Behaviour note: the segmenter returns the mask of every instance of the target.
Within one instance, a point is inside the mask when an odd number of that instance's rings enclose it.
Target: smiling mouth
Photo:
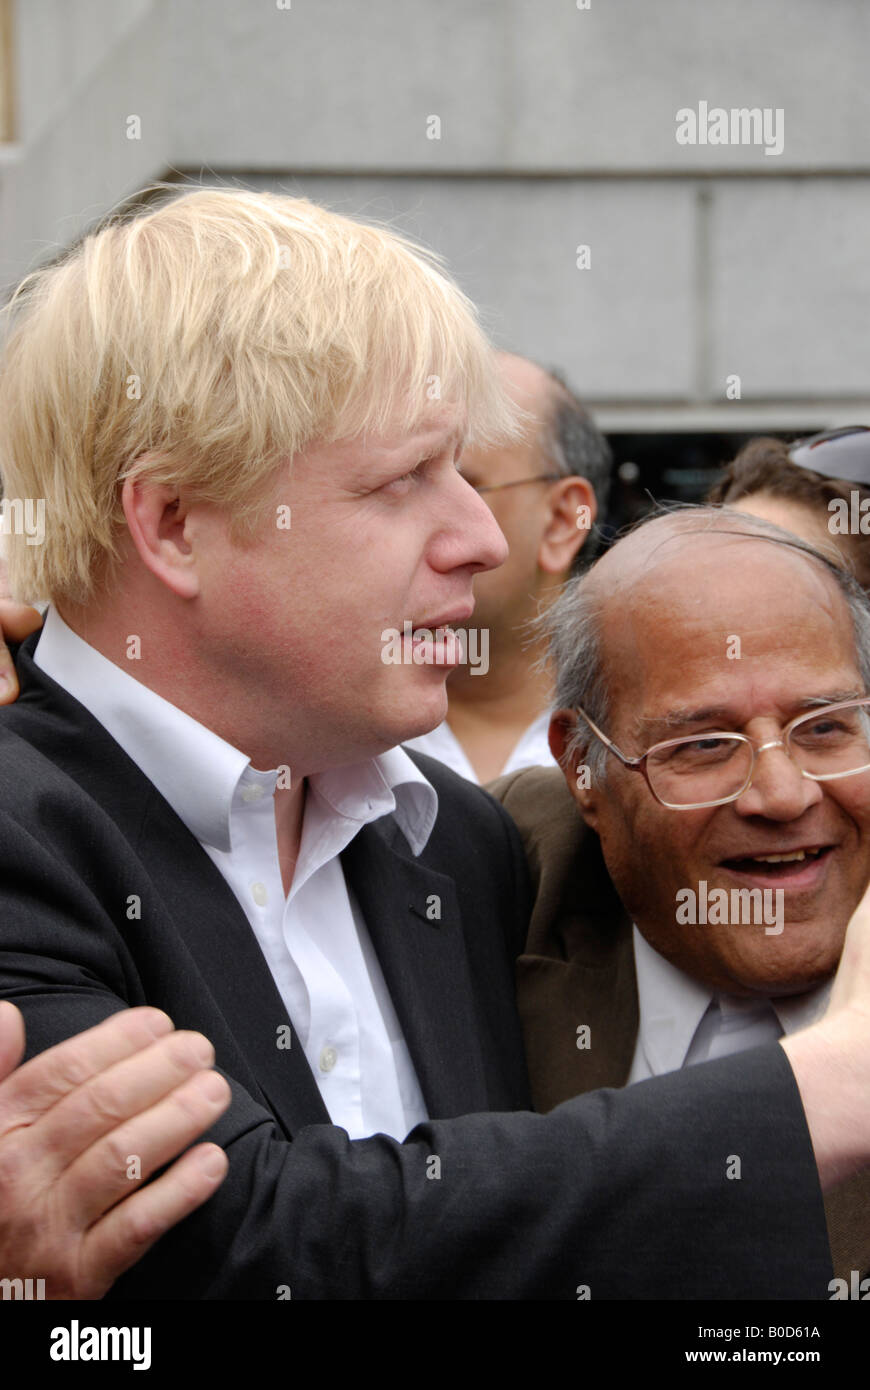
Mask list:
[[[808,865],[828,857],[833,851],[834,845],[819,846],[821,847],[723,860],[722,867],[740,873],[774,879],[788,876]]]

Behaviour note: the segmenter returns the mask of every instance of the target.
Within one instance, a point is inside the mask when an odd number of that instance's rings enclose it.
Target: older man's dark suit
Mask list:
[[[632,1066],[639,1025],[639,1008],[631,923],[606,869],[598,837],[585,826],[559,770],[535,768],[500,778],[491,789],[516,821],[523,837],[536,894],[526,949],[517,963],[518,998],[535,1107],[544,1113],[571,1097],[602,1087],[625,1087]],[[870,1270],[870,1170],[827,1194],[825,1206],[835,1271],[848,1280],[850,1270]],[[589,1026],[589,1047],[578,1047],[577,1026]]]
[[[211,1039],[234,1092],[232,1106],[211,1133],[230,1155],[229,1178],[210,1201],[161,1240],[115,1287],[114,1297],[274,1299],[289,1286],[292,1298],[572,1298],[586,1284],[593,1298],[825,1297],[830,1268],[817,1175],[795,1081],[779,1047],[627,1091],[580,1098],[545,1117],[531,1114],[512,975],[529,914],[528,882],[522,848],[512,822],[496,802],[429,759],[419,761],[439,793],[439,818],[424,853],[415,861],[391,815],[362,830],[342,857],[348,883],[359,900],[433,1118],[400,1144],[381,1136],[353,1143],[329,1121],[300,1045],[279,1046],[289,1020],[243,910],[209,858],[151,784],[88,712],[33,665],[31,640],[20,653],[21,700],[0,712],[0,993],[22,1007],[31,1053],[94,1024],[118,1009],[147,1002],[165,1009],[179,1027],[199,1029]],[[727,1186],[720,1175],[738,1133],[747,1179]],[[796,1248],[789,1235],[798,1211],[806,1215]]]

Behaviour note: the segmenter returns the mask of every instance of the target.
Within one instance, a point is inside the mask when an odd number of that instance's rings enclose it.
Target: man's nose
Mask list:
[[[781,740],[769,740],[762,744],[757,752],[751,786],[734,802],[737,813],[746,816],[760,816],[773,820],[785,821],[796,819],[813,805],[821,801],[824,793],[819,783],[802,775],[801,770],[789,756]]]
[[[441,562],[444,567],[474,566],[478,570],[490,570],[503,564],[508,555],[508,544],[490,508],[468,482],[457,473],[456,486],[446,504],[447,528],[440,533]]]

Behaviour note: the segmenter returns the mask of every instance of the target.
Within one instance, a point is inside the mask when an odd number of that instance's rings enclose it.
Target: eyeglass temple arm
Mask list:
[[[624,755],[614,742],[604,734],[579,705],[575,710],[589,726],[602,743],[628,768],[642,771],[642,765],[646,755],[633,758]]]

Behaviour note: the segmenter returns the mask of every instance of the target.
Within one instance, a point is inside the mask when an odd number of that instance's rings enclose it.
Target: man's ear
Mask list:
[[[194,551],[187,536],[188,508],[176,488],[149,481],[145,476],[126,478],[122,489],[121,500],[131,539],[144,565],[174,593],[183,598],[192,598],[198,596],[200,583]]]
[[[548,496],[549,517],[540,541],[538,556],[538,567],[547,574],[559,575],[568,572],[578,551],[587,539],[597,514],[597,504],[593,490],[585,478],[570,477],[561,479],[551,487]]]
[[[577,724],[576,712],[568,709],[560,709],[553,713],[549,727],[549,746],[564,775],[568,789],[587,825],[597,831],[598,823],[599,791],[592,785],[588,766],[583,761],[585,749],[581,746],[565,761],[566,750]]]

